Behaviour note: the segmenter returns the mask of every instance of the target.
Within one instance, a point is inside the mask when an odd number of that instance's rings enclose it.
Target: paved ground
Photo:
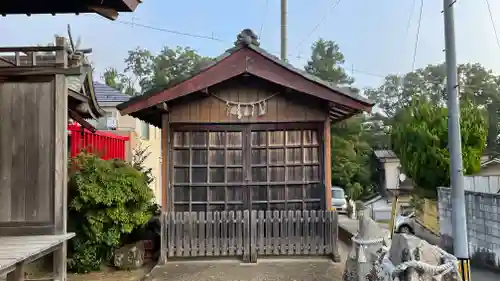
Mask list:
[[[158,281],[197,281],[201,280],[212,281],[338,281],[342,280],[342,266],[339,264],[334,264],[330,261],[326,260],[261,260],[257,264],[251,265],[242,264],[236,261],[204,262],[187,262],[169,263],[165,266],[155,268],[151,274],[151,280]]]
[[[344,263],[349,247],[341,242],[339,250],[343,262],[336,264],[327,259],[310,259],[306,258],[288,259],[259,259],[258,264],[245,264],[235,260],[219,261],[200,261],[178,262],[170,262],[163,266],[158,266],[151,272],[149,281],[197,281],[201,280],[212,281],[338,281],[342,280],[342,276]]]

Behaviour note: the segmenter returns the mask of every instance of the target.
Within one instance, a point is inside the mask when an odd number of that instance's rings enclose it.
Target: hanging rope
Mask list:
[[[439,247],[434,246],[437,251],[443,256],[444,263],[441,265],[431,265],[421,261],[412,260],[404,262],[395,267],[391,261],[388,253],[386,253],[382,261],[382,266],[385,272],[392,280],[396,281],[400,281],[398,276],[402,272],[409,268],[413,268],[435,276],[439,275],[443,275],[454,270],[461,281],[460,273],[459,275],[458,261],[456,257],[439,248]]]
[[[226,109],[227,115],[231,114],[236,115],[239,120],[244,116],[253,116],[255,115],[260,116],[265,114],[267,110],[267,101],[273,98],[279,94],[275,93],[265,98],[256,101],[248,102],[238,102],[224,99],[217,95],[211,94],[212,96],[226,104]]]

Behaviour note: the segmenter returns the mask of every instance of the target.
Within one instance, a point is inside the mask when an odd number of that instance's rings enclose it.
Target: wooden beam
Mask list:
[[[90,131],[93,133],[96,131],[96,128],[89,123],[80,115],[77,112],[70,109],[68,109],[68,114],[70,118],[71,118],[80,124],[81,126]]]
[[[326,210],[332,210],[331,199],[331,184],[332,180],[331,175],[332,172],[331,169],[331,124],[329,118],[324,122],[323,135],[323,144],[324,150],[323,148],[324,158],[324,175],[325,195],[326,207],[325,205]]]
[[[55,85],[54,90],[54,117],[47,120],[54,120],[53,133],[54,146],[52,146],[54,158],[52,162],[54,166],[54,172],[53,176],[54,182],[53,186],[54,190],[53,196],[54,212],[53,211],[54,234],[66,234],[67,230],[67,174],[68,142],[67,129],[68,111],[67,107],[68,97],[68,90],[65,75],[57,74],[54,80]],[[53,259],[54,274],[57,280],[67,280],[66,259],[67,255],[66,248],[66,241],[54,252]]]
[[[89,6],[91,7],[87,7],[92,11],[110,20],[114,20],[113,21],[117,19],[119,14],[118,13],[115,9],[106,8],[102,7],[94,6]]]

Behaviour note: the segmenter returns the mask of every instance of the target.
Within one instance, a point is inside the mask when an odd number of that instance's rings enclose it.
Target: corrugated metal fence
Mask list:
[[[338,214],[334,211],[245,211],[197,212],[168,212],[163,214],[162,223],[162,252],[165,258],[175,257],[179,258],[194,257],[203,257],[240,256],[244,261],[255,262],[258,256],[331,256],[334,260],[338,258],[337,238],[338,234]]]

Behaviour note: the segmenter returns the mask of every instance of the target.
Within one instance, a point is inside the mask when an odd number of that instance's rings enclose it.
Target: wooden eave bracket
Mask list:
[[[88,6],[89,10],[93,11],[98,14],[110,20],[114,20],[113,21],[117,19],[119,14],[116,10],[108,8],[99,7],[95,6]]]
[[[158,104],[155,107],[155,108],[164,113],[167,113],[168,111],[168,106],[166,102],[162,102]]]

